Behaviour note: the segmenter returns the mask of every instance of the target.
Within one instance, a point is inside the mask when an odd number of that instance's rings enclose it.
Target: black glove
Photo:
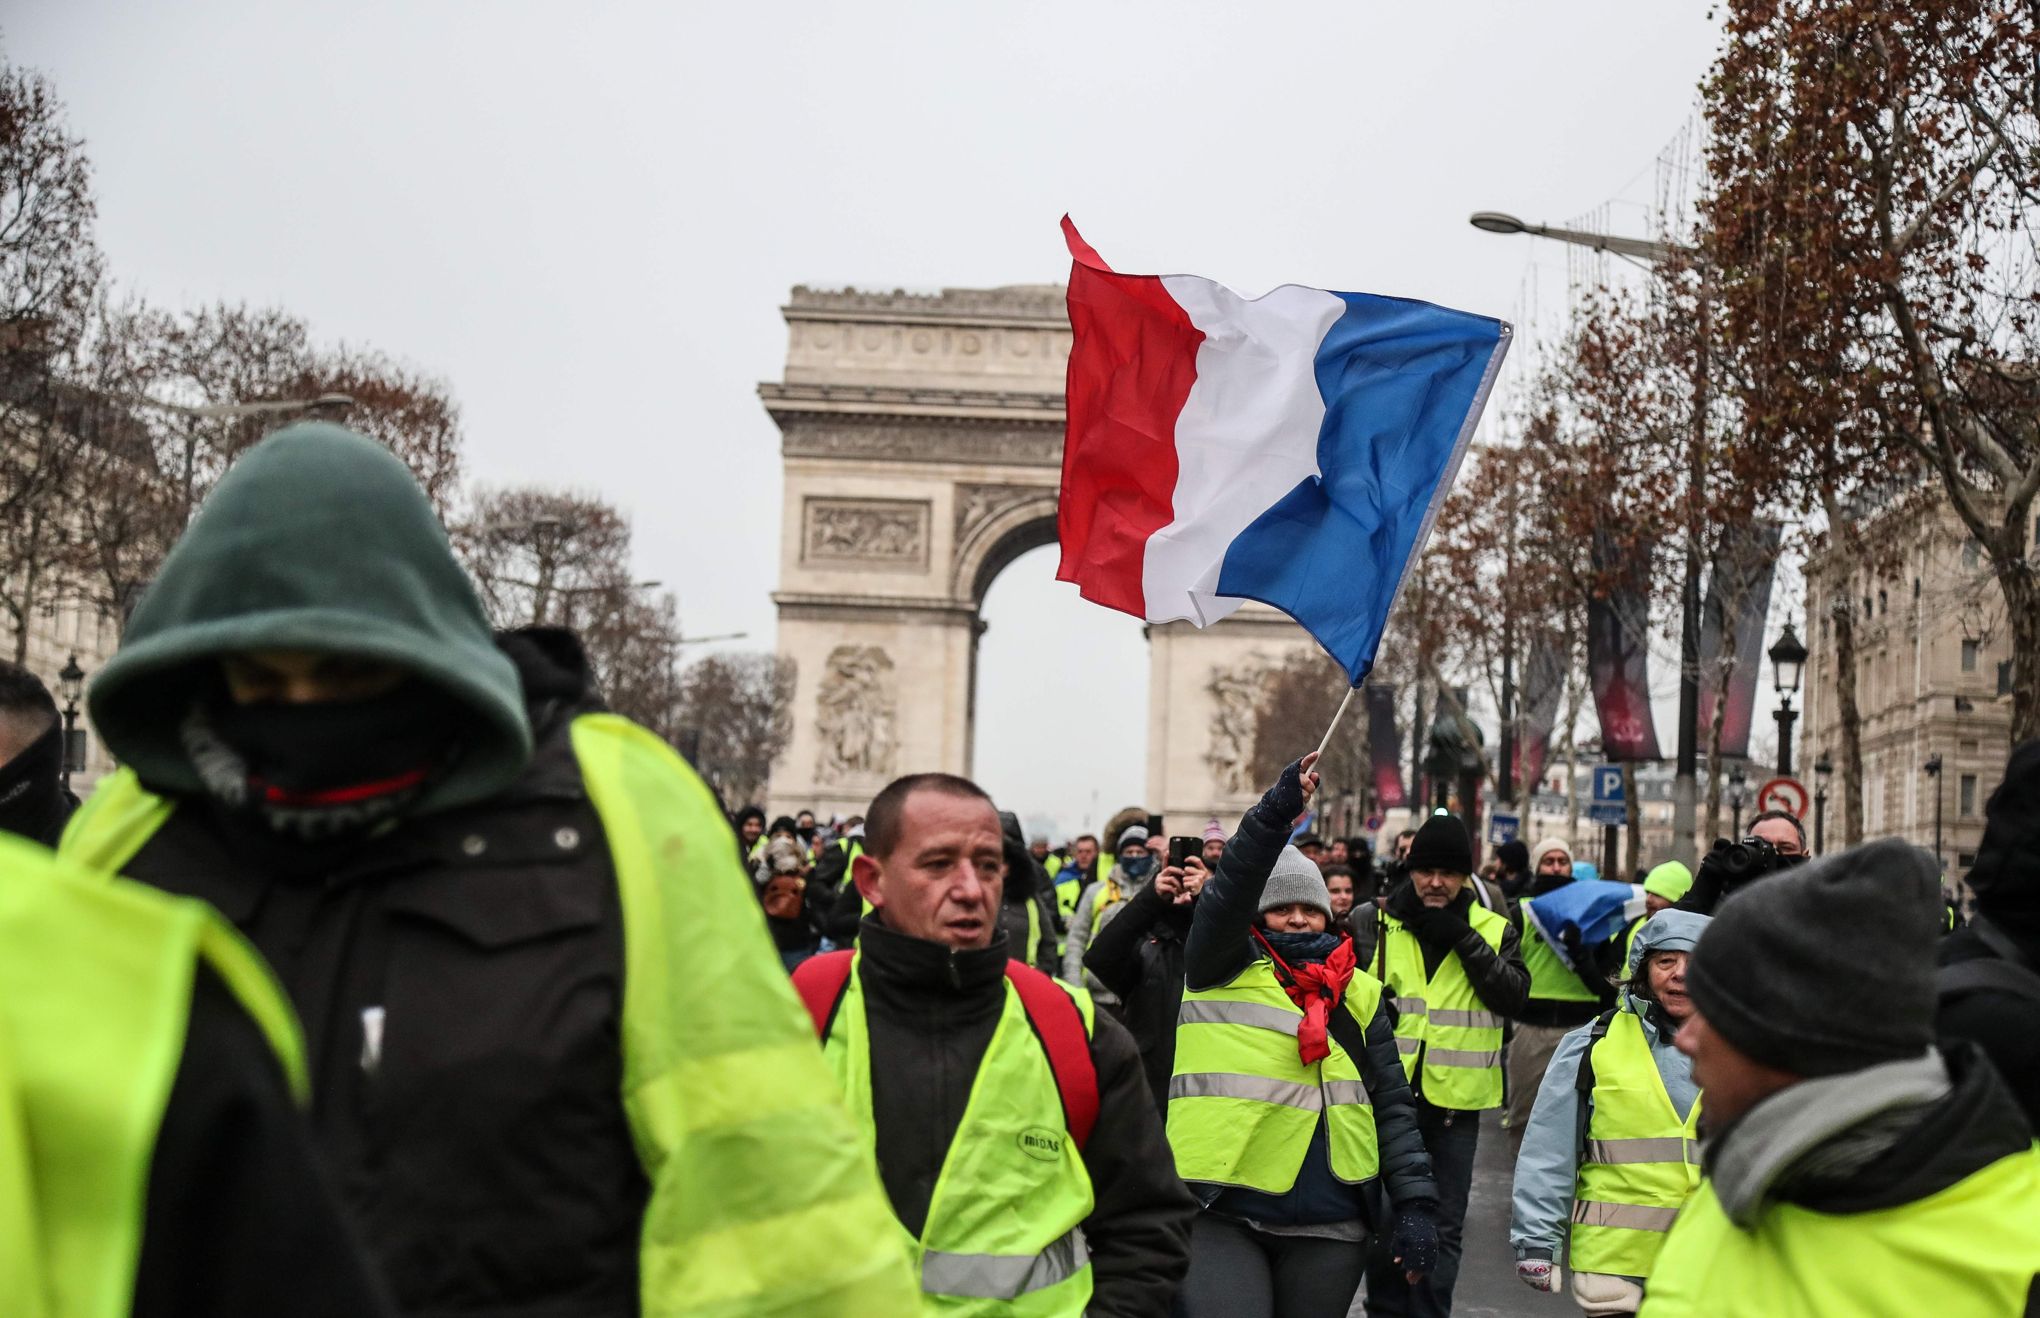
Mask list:
[[[1427,1275],[1436,1268],[1439,1243],[1437,1229],[1430,1213],[1420,1208],[1406,1208],[1399,1212],[1390,1242],[1391,1260],[1406,1274]]]
[[[1287,830],[1303,811],[1306,803],[1301,780],[1302,772],[1300,758],[1286,767],[1276,782],[1248,813],[1265,828]]]
[[[1461,935],[1469,931],[1471,927],[1465,913],[1456,902],[1440,908],[1426,908],[1424,934],[1440,941],[1456,942]]]
[[[1592,972],[1592,965],[1586,951],[1581,933],[1577,926],[1567,925],[1561,928],[1559,939],[1561,944],[1569,956],[1574,972],[1584,978]]]

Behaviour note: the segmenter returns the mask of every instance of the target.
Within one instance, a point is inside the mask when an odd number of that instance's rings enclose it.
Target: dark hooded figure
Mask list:
[[[401,1313],[510,1318],[673,1311],[709,1276],[728,1312],[828,1312],[848,1294],[895,1313],[912,1304],[911,1279],[877,1183],[767,936],[719,803],[680,758],[649,732],[605,711],[577,641],[564,631],[495,635],[423,489],[387,448],[334,426],[303,424],[270,437],[236,460],[172,551],[89,693],[94,722],[124,767],[99,786],[65,833],[63,855],[217,907],[268,959],[303,1024],[313,1140]],[[797,1230],[805,1247],[762,1270],[728,1271],[733,1238],[777,1239]]]
[[[2004,779],[1986,805],[1986,828],[1967,881],[1975,894],[1975,915],[1969,925],[1950,934],[1941,944],[1939,958],[1943,969],[1993,958],[2028,971],[2026,994],[2009,986],[2011,975],[2006,986],[1949,993],[1944,985],[1937,1021],[1937,1035],[1947,1041],[1966,1039],[1978,1044],[2008,1082],[2034,1128],[2040,1131],[2040,740],[2027,742],[2012,753]]]
[[[1008,944],[1018,955],[1013,956],[1052,976],[1059,969],[1056,947],[1058,940],[1060,917],[1053,898],[1053,889],[1044,869],[1030,854],[1017,816],[1009,810],[999,814],[1008,877],[1002,890],[1000,922],[1008,937]]]
[[[65,736],[55,701],[43,682],[30,671],[12,663],[0,661],[0,829],[54,847],[78,800],[63,784]]]

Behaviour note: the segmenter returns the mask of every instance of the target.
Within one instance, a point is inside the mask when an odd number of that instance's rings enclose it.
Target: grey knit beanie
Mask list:
[[[1329,921],[1333,918],[1328,888],[1318,867],[1294,846],[1286,845],[1277,859],[1263,892],[1259,906],[1259,912],[1290,904],[1303,904],[1321,910]]]
[[[1724,900],[1691,956],[1686,977],[1688,994],[1714,1030],[1751,1059],[1807,1078],[1843,1074],[1885,1062],[1917,1058],[1932,1045],[1936,1010],[1935,957],[1943,909],[1933,857],[1896,838],[1853,848],[1751,883]]]

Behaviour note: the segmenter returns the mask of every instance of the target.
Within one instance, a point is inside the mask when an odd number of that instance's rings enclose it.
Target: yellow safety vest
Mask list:
[[[1641,1318],[1912,1318],[2014,1318],[2023,1312],[2040,1262],[2040,1151],[2031,1148],[2000,1158],[1947,1189],[1911,1203],[1863,1212],[1827,1214],[1785,1203],[1766,1205],[1753,1229],[1738,1228],[1727,1216],[1707,1181],[1681,1212],[1649,1279]]]
[[[1592,1044],[1583,1064],[1591,1064],[1593,1082],[1587,1144],[1576,1183],[1570,1240],[1570,1259],[1573,1270],[1647,1278],[1677,1214],[1701,1182],[1698,1130],[1701,1104],[1698,1098],[1682,1120],[1670,1098],[1638,1017],[1626,1008],[1609,1017],[1605,1035]]]
[[[773,1311],[890,1318],[913,1307],[915,1292],[874,1164],[831,1091],[809,1020],[770,945],[752,883],[734,856],[717,802],[688,766],[657,736],[613,714],[576,717],[570,736],[587,792],[604,828],[624,915],[621,1101],[650,1187],[640,1242],[640,1299],[646,1318]],[[173,809],[124,770],[108,778],[73,818],[61,843],[63,854],[97,868],[114,869],[135,855]],[[790,1238],[805,1242],[795,1251],[775,1247]]]
[[[77,871],[35,845],[0,836],[0,1308],[14,1318],[116,1318],[131,1312],[154,1148],[185,1045],[196,969],[202,962],[216,974],[271,1043],[293,1095],[303,1102],[309,1091],[295,1017],[258,956],[204,903]]]
[[[1358,1060],[1328,1036],[1329,1055],[1314,1064],[1301,1062],[1296,1034],[1304,1017],[1277,980],[1270,962],[1259,956],[1228,983],[1210,990],[1186,991],[1179,1012],[1174,1065],[1167,1111],[1167,1134],[1181,1179],[1281,1194],[1293,1188],[1321,1114],[1326,1123],[1332,1173],[1341,1180],[1360,1184],[1379,1172],[1378,1140],[1371,1105]],[[1355,969],[1341,1006],[1364,1030],[1378,1007],[1383,985],[1365,972]]]
[[[1435,976],[1426,976],[1424,952],[1418,939],[1401,921],[1383,912],[1375,955],[1376,971],[1394,997],[1399,1015],[1396,1026],[1398,1050],[1411,1083],[1430,1104],[1468,1112],[1501,1107],[1503,1092],[1501,1057],[1504,1020],[1480,999],[1455,952],[1442,957]],[[1475,903],[1467,911],[1468,922],[1498,953],[1507,926],[1506,918]]]
[[[914,1255],[923,1292],[920,1313],[993,1318],[1080,1318],[1092,1295],[1092,1273],[1082,1225],[1095,1206],[1091,1181],[1083,1158],[1066,1128],[1061,1092],[1015,987],[1003,984],[1004,1004],[936,1181],[919,1239],[895,1227]],[[822,1051],[870,1153],[875,1151],[870,1046],[858,953]],[[1057,981],[1078,1006],[1088,1038],[1095,1026],[1090,994]]]
[[[1554,1001],[1599,1002],[1600,998],[1575,971],[1569,968],[1544,938],[1534,921],[1519,913],[1518,920],[1523,958],[1530,977],[1529,997],[1536,1000]]]

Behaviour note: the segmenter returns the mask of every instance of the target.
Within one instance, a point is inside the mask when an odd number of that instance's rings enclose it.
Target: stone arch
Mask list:
[[[990,503],[975,522],[964,523],[961,517],[950,580],[951,597],[979,609],[993,580],[1018,557],[1036,548],[1056,542],[1057,493],[1054,489],[1038,487],[1010,487],[1000,491],[1004,498]]]

